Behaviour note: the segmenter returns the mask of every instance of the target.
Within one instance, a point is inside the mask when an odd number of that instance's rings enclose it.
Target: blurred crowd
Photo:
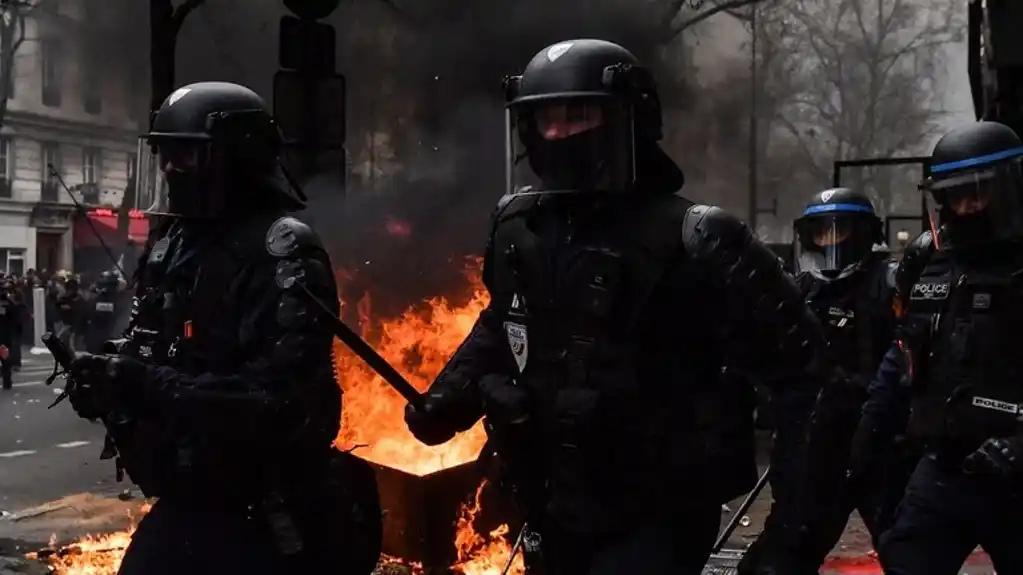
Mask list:
[[[0,372],[3,390],[12,387],[12,372],[21,368],[23,348],[33,346],[39,334],[35,334],[35,288],[42,288],[44,296],[44,330],[55,332],[72,351],[98,351],[105,340],[113,336],[127,317],[125,299],[127,282],[116,270],[90,274],[77,274],[69,270],[50,271],[29,269],[23,276],[0,272]]]

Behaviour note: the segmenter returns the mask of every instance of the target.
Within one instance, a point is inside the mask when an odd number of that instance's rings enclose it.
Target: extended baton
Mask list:
[[[333,323],[334,331],[339,340],[364,361],[417,410],[423,410],[423,396],[414,386],[381,356],[364,340],[342,320],[322,301],[317,297],[300,281],[294,280],[294,284],[298,286],[300,290],[310,301],[314,302]]]
[[[749,509],[767,484],[770,471],[770,467],[768,467],[758,480],[754,488],[743,501],[716,541],[713,548],[713,553],[718,553],[724,546],[728,539],[734,531],[744,515]]]
[[[523,523],[523,524],[518,534],[515,542],[512,548],[508,561],[501,574],[502,575],[507,575],[512,567],[515,559],[519,551],[523,544],[528,527],[528,523]]]

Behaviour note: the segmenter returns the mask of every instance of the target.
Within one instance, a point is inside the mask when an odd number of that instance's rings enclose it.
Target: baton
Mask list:
[[[753,504],[760,493],[767,484],[770,471],[769,465],[757,482],[752,491],[748,494],[739,507],[716,541],[713,548],[712,553],[718,553],[722,548],[736,528],[740,520]]]
[[[512,566],[520,548],[522,547],[528,527],[528,523],[524,523],[519,532],[510,554],[508,561],[501,574],[502,575],[507,575],[509,572]]]
[[[416,409],[422,411],[423,407],[423,396],[414,386],[381,356],[361,337],[338,317],[334,313],[326,304],[317,297],[300,281],[296,281],[292,278],[293,282],[307,298],[318,306],[331,321],[337,338],[379,375],[396,391],[401,395]]]

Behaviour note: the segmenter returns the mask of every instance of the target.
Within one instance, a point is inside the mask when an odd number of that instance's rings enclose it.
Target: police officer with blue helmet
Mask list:
[[[908,405],[907,435],[923,444],[926,450],[910,480],[891,529],[882,538],[878,554],[886,575],[955,575],[977,545],[984,547],[998,573],[1023,573],[1023,525],[1019,520],[1023,510],[1023,363],[1019,325],[1023,322],[1023,140],[1010,128],[1000,123],[981,121],[956,128],[938,140],[931,157],[931,176],[921,185],[936,209],[937,220],[933,236],[912,278],[897,340],[878,376],[879,385],[870,401],[886,403],[889,408]],[[858,434],[868,438],[894,416],[878,417],[885,406],[866,411]],[[899,362],[908,377],[898,378]]]
[[[869,197],[861,191],[848,188],[832,188],[815,193],[804,210],[804,214],[793,223],[796,238],[795,261],[798,271],[825,283],[849,277],[869,262],[874,245],[883,241],[882,224]]]
[[[818,396],[776,392],[772,398],[773,412],[778,422],[772,454],[771,481],[774,502],[763,532],[742,562],[740,574],[774,572],[790,575],[814,574],[841,536],[852,510],[858,510],[875,538],[884,528],[873,522],[889,499],[878,484],[866,490],[855,489],[847,480],[848,458],[852,438],[860,419],[860,409],[867,396],[866,389],[893,337],[894,319],[891,305],[894,270],[886,255],[873,249],[882,239],[882,225],[869,198],[862,191],[848,188],[832,188],[815,193],[794,225],[796,278],[806,301],[826,327],[828,341],[836,360],[841,364],[845,377],[832,381]],[[808,412],[817,401],[814,420],[797,416]]]

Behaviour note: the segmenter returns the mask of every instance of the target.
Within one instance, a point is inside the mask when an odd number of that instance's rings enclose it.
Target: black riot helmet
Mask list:
[[[847,277],[859,269],[872,253],[874,245],[882,241],[882,225],[868,196],[861,191],[848,188],[832,188],[815,193],[804,209],[803,215],[794,221],[795,243],[795,265],[800,272],[807,272],[824,281],[832,281]]]
[[[936,243],[943,249],[962,249],[1023,238],[1023,176],[1020,171],[1023,158],[1023,142],[1011,127],[996,122],[980,121],[956,128],[939,139],[931,153],[930,176],[921,185],[922,191],[929,192],[927,198],[938,217],[936,229],[940,228]]]
[[[597,39],[580,39],[556,43],[536,53],[521,75],[505,79],[508,136],[507,165],[508,192],[516,192],[527,186],[541,192],[617,192],[630,190],[635,182],[637,142],[654,144],[662,138],[661,108],[653,78],[632,53],[617,44]]]
[[[301,205],[276,184],[279,179],[282,136],[263,99],[253,91],[241,85],[222,82],[201,82],[179,88],[168,97],[154,114],[151,131],[140,138],[136,203],[138,209],[146,213],[194,218],[223,218],[238,210],[268,203],[280,204],[284,198]]]

